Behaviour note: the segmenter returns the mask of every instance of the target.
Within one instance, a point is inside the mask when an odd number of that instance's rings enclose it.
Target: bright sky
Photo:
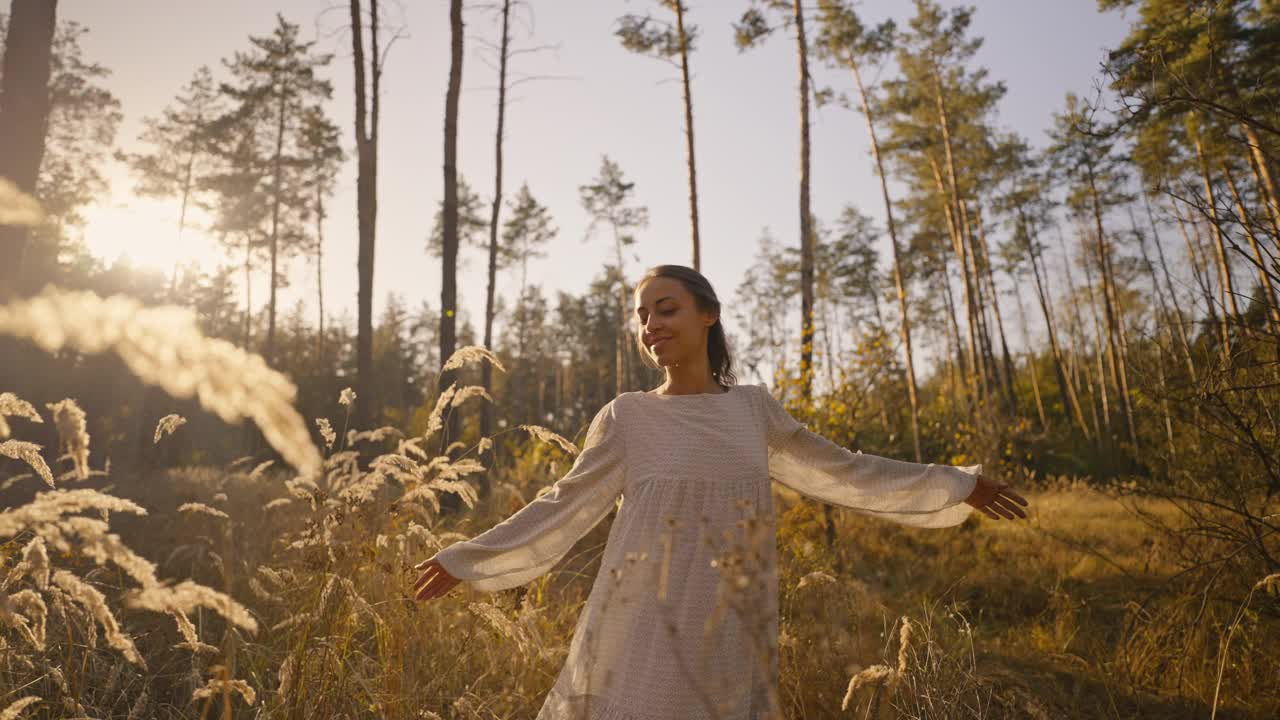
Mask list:
[[[512,76],[538,76],[515,90],[507,115],[506,172],[508,198],[526,179],[536,197],[550,208],[561,234],[530,271],[552,299],[557,289],[580,293],[614,254],[605,234],[583,242],[589,220],[579,205],[578,186],[594,178],[603,152],[619,163],[652,217],[626,267],[631,278],[657,263],[691,264],[681,89],[675,68],[623,50],[613,33],[617,16],[630,12],[664,14],[655,0],[537,1],[516,42],[555,49],[516,57]],[[727,306],[766,226],[783,244],[798,244],[798,134],[795,44],[782,34],[746,54],[736,51],[730,24],[748,4],[745,0],[689,0],[689,20],[700,27],[698,46],[691,57],[704,270]],[[335,55],[329,74],[336,87],[330,114],[343,127],[345,147],[354,155],[352,68],[349,38],[334,30],[344,23],[346,2],[222,0],[216,3],[173,0],[62,0],[58,15],[86,24],[85,55],[114,71],[106,83],[124,104],[119,146],[135,150],[141,117],[159,114],[202,63],[220,71],[220,59],[248,46],[247,36],[269,34],[277,9]],[[374,312],[393,291],[415,305],[424,298],[439,307],[440,267],[422,249],[442,192],[443,111],[449,60],[448,3],[444,0],[399,1],[408,35],[391,49],[384,80]],[[976,60],[1008,85],[999,120],[1039,144],[1066,91],[1089,92],[1106,49],[1123,37],[1126,23],[1118,14],[1101,15],[1087,0],[989,0],[979,3],[972,31],[986,40]],[[111,167],[111,198],[88,213],[87,241],[96,254],[169,270],[177,259],[216,263],[221,255],[208,240],[190,232],[180,247],[176,242],[177,204],[132,198],[132,180],[124,167]],[[883,214],[861,115],[830,105],[813,113],[813,212],[830,220],[849,202],[881,222]],[[461,173],[488,199],[493,185],[496,68],[485,61],[479,41],[497,38],[497,24],[487,11],[469,10],[460,118],[459,159]],[[329,311],[339,307],[354,318],[357,244],[354,161],[340,178],[326,230],[325,296]],[[463,314],[481,325],[486,265],[480,250],[468,250],[459,273]],[[872,22],[892,15],[904,24],[911,5],[903,0],[866,0],[860,10]],[[315,296],[314,271],[298,260],[284,307]],[[814,65],[817,81],[844,90],[852,86],[844,74]],[[265,277],[260,277],[253,298],[265,298]]]

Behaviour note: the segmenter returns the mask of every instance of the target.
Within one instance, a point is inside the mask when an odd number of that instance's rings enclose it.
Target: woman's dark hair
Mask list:
[[[637,290],[646,280],[661,277],[678,280],[694,298],[699,311],[716,313],[718,319],[709,329],[707,342],[709,363],[713,377],[719,385],[727,389],[738,383],[732,368],[732,359],[723,325],[719,318],[720,312],[720,303],[709,281],[699,272],[688,266],[665,264],[651,267],[636,285]],[[642,334],[636,332],[636,342],[642,361],[646,366],[656,369],[662,369],[644,345]]]

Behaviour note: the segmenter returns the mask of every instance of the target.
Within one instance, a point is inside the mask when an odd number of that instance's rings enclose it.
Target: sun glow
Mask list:
[[[85,210],[84,242],[89,252],[109,263],[121,259],[132,265],[158,271],[167,275],[172,273],[176,264],[197,264],[201,270],[211,270],[227,260],[215,241],[202,231],[198,225],[199,218],[188,211],[187,225],[179,237],[180,206],[177,202],[130,196],[95,205]]]

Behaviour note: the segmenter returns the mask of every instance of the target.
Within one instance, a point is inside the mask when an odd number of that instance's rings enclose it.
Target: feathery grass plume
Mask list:
[[[146,663],[138,652],[131,637],[121,631],[120,627],[107,605],[105,598],[98,590],[66,570],[56,570],[53,574],[53,583],[79,604],[102,626],[106,640],[111,647],[121,652],[126,659],[145,670]]]
[[[64,449],[72,460],[79,480],[86,480],[89,476],[88,458],[90,437],[88,433],[85,413],[73,399],[68,398],[56,403],[50,403],[45,406],[53,413],[53,420],[58,430],[60,449]]]
[[[579,450],[576,445],[555,432],[541,426],[528,424],[517,425],[517,429],[525,430],[540,440],[556,444],[569,453],[575,455],[579,454]]]
[[[34,469],[50,488],[55,488],[55,483],[50,469],[39,452],[41,446],[29,442],[13,440],[6,440],[0,443],[0,455],[25,462]]]
[[[451,399],[457,390],[456,382],[449,385],[438,397],[435,405],[428,418],[427,426],[420,437],[424,440],[431,437],[435,433],[443,428],[443,414],[445,409],[450,406]]]
[[[45,541],[41,535],[35,535],[24,547],[21,554],[22,558],[15,566],[0,586],[1,591],[25,576],[31,577],[40,590],[47,588],[51,569]]]
[[[404,438],[405,434],[397,428],[390,426],[385,426],[372,430],[360,431],[350,430],[347,434],[347,448],[359,441],[380,442],[385,440],[389,437],[394,437],[398,439]]]
[[[264,472],[274,464],[275,460],[267,460],[257,465],[248,475],[249,480],[254,481],[259,480]]]
[[[321,436],[325,443],[325,450],[331,450],[338,436],[332,427],[329,418],[316,418],[315,421]]]
[[[531,646],[522,628],[510,619],[498,608],[488,603],[482,602],[471,602],[467,605],[471,612],[482,618],[501,636],[514,642],[521,655],[529,654]]]
[[[204,687],[196,689],[193,695],[193,701],[210,698],[233,691],[239,694],[248,705],[252,706],[256,701],[256,693],[245,681],[237,679],[230,679],[224,666],[218,665],[210,668],[211,672],[222,676],[210,678]]]
[[[7,490],[20,482],[36,476],[32,473],[28,472],[24,472],[9,477],[0,482],[0,492]]]
[[[179,427],[187,422],[185,418],[176,414],[169,414],[160,419],[156,427],[155,431],[153,444],[157,444],[164,435],[173,433]]]
[[[226,468],[228,472],[236,471],[240,468],[247,465],[255,459],[252,455],[247,455],[236,459],[227,464]]]
[[[895,670],[885,665],[877,664],[860,671],[851,677],[841,704],[841,710],[847,710],[849,703],[858,689],[865,686],[878,687],[889,687],[896,681],[897,677]]]
[[[144,510],[134,503],[90,490],[52,491],[38,494],[36,499],[16,509],[0,513],[0,538],[28,529],[43,537],[50,547],[59,552],[66,553],[77,552],[101,565],[111,562],[123,570],[145,587],[156,583],[155,565],[130,549],[118,535],[110,533],[108,523],[103,519],[66,515],[86,509],[96,509],[103,512],[118,510],[144,514]]]
[[[230,516],[225,512],[202,503],[194,502],[189,502],[183,504],[177,508],[177,512],[184,513],[188,512],[195,513],[203,513],[215,517],[225,519],[230,519]]]
[[[798,590],[812,584],[826,584],[836,582],[836,577],[822,571],[814,571],[807,574],[801,578],[795,587]]]
[[[291,628],[296,625],[313,620],[314,618],[312,614],[307,612],[297,613],[296,612],[284,620],[270,627],[271,632],[277,632]]]
[[[343,501],[351,505],[361,505],[372,500],[378,489],[385,485],[385,476],[380,473],[373,472],[365,474],[361,479],[339,491],[338,497]]]
[[[294,582],[292,572],[286,569],[279,571],[266,566],[260,566],[256,571],[279,587],[283,588],[286,587]]]
[[[11,595],[0,594],[0,627],[8,627],[15,630],[35,649],[41,652],[45,651],[47,608],[39,594],[29,589],[25,589]]]
[[[357,395],[353,389],[349,387],[343,389],[340,393],[338,403],[349,408],[356,399]]]
[[[33,226],[37,225],[44,221],[44,212],[39,202],[29,195],[23,192],[12,181],[0,176],[0,225],[10,225]],[[3,720],[3,715],[0,715],[0,720]]]
[[[39,525],[59,522],[64,515],[89,510],[112,512],[127,512],[142,516],[147,514],[145,509],[131,501],[90,489],[56,490],[38,493],[34,499],[26,504],[13,509],[0,512],[0,537],[12,536],[28,528],[36,529]]]
[[[272,509],[290,504],[294,500],[291,498],[285,497],[283,498],[277,498],[270,501],[263,505],[262,509],[265,510],[273,510]]]
[[[451,401],[451,406],[456,407],[473,397],[482,397],[487,400],[492,404],[496,402],[483,386],[471,385],[458,389]]]
[[[5,417],[21,417],[36,423],[43,423],[43,419],[31,404],[21,399],[9,392],[0,393],[0,440],[9,437],[11,433],[11,429]]]
[[[218,492],[220,493],[215,493],[212,499],[214,502],[223,503],[227,502],[228,498],[227,494],[223,492]]]
[[[227,341],[204,337],[192,310],[175,306],[146,307],[136,300],[119,294],[105,299],[88,291],[66,291],[48,286],[39,296],[0,306],[0,332],[29,339],[49,353],[68,347],[89,354],[114,350],[137,377],[179,398],[197,397],[201,405],[229,423],[248,418],[257,423],[268,443],[302,474],[310,474],[320,468],[320,453],[312,442],[304,421],[292,405],[297,389],[285,375],[270,368],[260,356],[246,352]]]
[[[130,549],[117,534],[107,532],[108,523],[93,518],[79,517],[68,517],[56,525],[44,527],[46,533],[56,528],[68,530],[79,538],[79,552],[99,565],[104,565],[108,562],[115,564],[144,587],[153,585],[159,581],[155,573],[155,565]],[[60,543],[51,538],[50,545],[63,552],[71,551],[70,543]]]
[[[42,700],[37,696],[26,696],[11,703],[2,711],[0,711],[0,720],[18,720],[24,709],[33,704]],[[0,190],[1,192],[4,184],[10,184],[4,178],[0,178]],[[3,214],[0,214],[0,221],[4,220]],[[0,203],[0,212],[4,206]]]
[[[161,612],[180,611],[188,614],[197,607],[205,607],[219,613],[229,622],[251,633],[257,633],[258,623],[245,607],[227,595],[208,587],[189,580],[185,580],[173,586],[154,585],[131,591],[124,597],[124,603],[127,607]]]
[[[1260,589],[1267,591],[1274,590],[1280,593],[1280,573],[1275,573],[1265,577],[1254,585],[1255,590]]]
[[[126,720],[142,720],[147,709],[149,701],[149,696],[148,687],[144,686],[136,699],[131,706]]]
[[[448,359],[441,368],[441,373],[463,365],[470,362],[486,359],[500,371],[505,373],[505,369],[496,355],[483,346],[471,345],[457,349]]]
[[[170,614],[174,617],[179,631],[185,642],[174,644],[176,648],[188,649],[196,654],[206,653],[215,654],[220,651],[217,647],[210,645],[199,640],[196,630],[186,614],[179,610],[169,610]]]
[[[896,671],[899,676],[905,675],[907,671],[907,665],[912,633],[910,620],[905,616],[902,619],[902,625],[899,639],[900,643],[898,657],[898,663]]]

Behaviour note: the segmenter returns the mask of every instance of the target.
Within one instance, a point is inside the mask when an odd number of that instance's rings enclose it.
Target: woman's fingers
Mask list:
[[[460,581],[451,576],[437,561],[429,560],[414,566],[425,568],[414,584],[414,596],[416,600],[428,600],[445,594]]]
[[[426,567],[414,583],[414,591],[416,595],[421,595],[436,579],[440,577],[440,569],[438,565],[434,563],[428,563]]]
[[[441,583],[441,577],[438,573],[429,575],[424,573],[423,578],[419,578],[419,583],[415,587],[415,597],[419,600],[425,600],[432,596],[435,591]]]
[[[1006,486],[1001,486],[998,491],[998,493],[1011,499],[1023,506],[1028,506],[1028,501],[1018,494],[1010,489]]]
[[[998,502],[993,500],[988,506],[991,509],[1001,517],[1007,519],[1013,519],[1012,513],[1005,507]]]
[[[1010,520],[1015,515],[1020,518],[1026,518],[1026,513],[1013,500],[1002,495],[997,497],[994,502],[1003,509],[1010,513]]]

